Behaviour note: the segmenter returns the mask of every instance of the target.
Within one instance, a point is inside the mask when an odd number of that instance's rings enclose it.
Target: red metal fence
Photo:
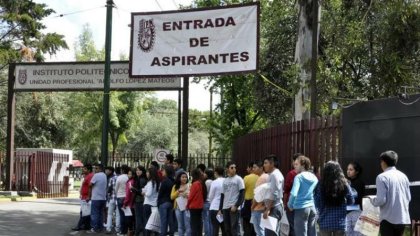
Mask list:
[[[60,154],[48,152],[43,152],[39,151],[35,152],[19,152],[15,152],[14,168],[14,172],[12,175],[12,190],[19,191],[32,191],[36,192],[38,198],[46,198],[67,197],[68,195],[69,181],[69,174],[68,170],[69,164],[69,156],[66,154]]]
[[[333,117],[323,117],[284,124],[269,128],[245,135],[237,139],[234,144],[233,151],[233,159],[238,166],[239,173],[244,174],[248,163],[257,160],[263,160],[268,154],[275,154],[279,159],[280,169],[284,175],[291,167],[291,158],[293,154],[299,152],[309,157],[314,167],[318,169],[321,164],[330,160],[338,160],[341,154],[341,122],[339,118]]]

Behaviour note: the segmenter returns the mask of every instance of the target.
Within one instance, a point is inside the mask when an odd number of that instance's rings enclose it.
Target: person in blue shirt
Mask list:
[[[296,177],[294,179],[288,203],[288,208],[292,211],[294,211],[294,232],[296,236],[316,236],[315,220],[316,212],[314,201],[314,190],[317,185],[318,181],[317,177],[309,171],[311,165],[310,158],[303,156],[299,156],[294,162],[294,167],[297,173]]]
[[[318,212],[318,219],[320,236],[344,236],[346,227],[346,215],[347,211],[346,206],[349,205],[354,204],[354,198],[353,193],[349,184],[345,177],[343,172],[338,162],[330,161],[325,164],[325,165],[321,175],[321,179],[315,191],[315,205]]]

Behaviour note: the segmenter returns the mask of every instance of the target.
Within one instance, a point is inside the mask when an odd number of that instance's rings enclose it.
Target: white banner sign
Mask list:
[[[203,9],[194,9],[178,11],[143,13],[132,13],[131,32],[130,67],[130,77],[152,77],[205,75],[246,72],[252,72],[257,70],[258,61],[259,7],[258,2],[253,4]]]
[[[69,90],[103,90],[104,86],[103,82],[104,78],[104,62],[100,63],[47,63],[37,64],[33,63],[21,64],[16,64],[15,74],[16,78],[15,85],[15,90],[58,90],[62,91]],[[111,90],[134,90],[138,89],[151,90],[162,90],[177,89],[181,88],[181,78],[129,78],[129,66],[128,62],[113,62],[111,65],[110,86]]]

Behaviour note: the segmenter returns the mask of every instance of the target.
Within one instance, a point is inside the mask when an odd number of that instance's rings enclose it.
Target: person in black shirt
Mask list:
[[[361,213],[362,207],[362,199],[365,194],[365,184],[360,177],[362,172],[362,168],[360,164],[356,162],[350,162],[347,167],[347,178],[350,182],[351,187],[357,192],[357,196],[355,199],[355,204],[347,207],[348,212],[346,216],[346,235],[353,236],[358,236],[363,235],[358,232],[354,231],[354,227]]]

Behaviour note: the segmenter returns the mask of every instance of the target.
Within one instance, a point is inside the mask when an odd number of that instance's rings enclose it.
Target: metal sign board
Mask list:
[[[130,69],[130,77],[136,78],[149,77],[182,76],[193,76],[253,72],[258,69],[259,22],[259,3],[233,5],[224,7],[191,9],[178,11],[173,11],[138,13],[132,13],[131,30]]]
[[[25,91],[50,90],[58,91],[93,90],[103,90],[104,86],[103,82],[104,78],[104,62],[91,62],[87,63],[73,62],[67,63],[41,63],[43,64],[32,63],[16,64],[15,74],[16,78],[14,89],[17,91]],[[181,79],[172,77],[170,78],[129,78],[129,62],[111,62],[110,86],[111,90],[172,90],[181,88]]]

